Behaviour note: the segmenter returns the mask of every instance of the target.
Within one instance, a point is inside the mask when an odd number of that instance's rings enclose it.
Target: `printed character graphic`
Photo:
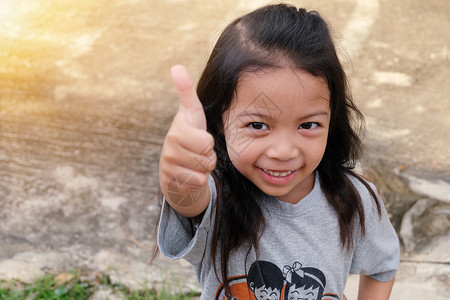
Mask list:
[[[326,282],[325,276],[320,270],[315,268],[309,267],[302,268],[302,266],[299,262],[295,262],[292,266],[285,266],[282,272],[286,275],[285,300],[317,300],[322,299],[323,294]]]
[[[280,269],[274,264],[270,262],[266,261],[255,261],[251,266],[248,272],[247,279],[248,288],[252,291],[254,295],[257,300],[263,299],[264,300],[277,300],[281,299],[281,295],[283,287],[284,279],[283,275]]]

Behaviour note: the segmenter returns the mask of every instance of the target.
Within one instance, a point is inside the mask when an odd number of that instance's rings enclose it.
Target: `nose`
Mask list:
[[[298,143],[298,136],[291,136],[287,134],[275,136],[270,142],[270,144],[266,152],[266,154],[268,157],[282,161],[287,161],[296,157],[300,154]]]

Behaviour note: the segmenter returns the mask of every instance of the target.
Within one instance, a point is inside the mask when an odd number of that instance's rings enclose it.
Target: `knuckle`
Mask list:
[[[203,187],[207,185],[208,183],[209,173],[207,174],[203,174],[200,176],[198,178],[200,186],[201,187]]]
[[[213,135],[208,132],[207,133],[207,138],[209,143],[214,145],[214,139]]]
[[[205,141],[209,144],[207,145],[210,145],[213,150],[215,142],[214,139],[214,137],[210,134],[208,133],[207,137],[207,141]]]
[[[212,151],[214,148],[214,138],[208,133],[202,137],[202,141],[201,142],[203,150],[202,150],[201,154],[208,155],[210,151]]]
[[[211,158],[210,159],[209,169],[210,171],[214,170],[215,167],[217,163],[217,156],[215,152],[213,152],[213,154]]]
[[[161,173],[159,177],[159,183],[160,187],[164,190],[168,187],[172,178],[173,177],[165,173]]]
[[[160,164],[168,164],[173,163],[176,156],[173,150],[169,148],[166,147],[161,153],[160,158]]]
[[[165,140],[165,144],[169,143],[170,144],[179,143],[180,135],[180,131],[178,130],[169,130],[166,135]]]

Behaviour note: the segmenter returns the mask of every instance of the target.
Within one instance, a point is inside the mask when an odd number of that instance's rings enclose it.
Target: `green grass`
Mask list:
[[[186,294],[173,294],[164,289],[158,292],[150,288],[146,288],[137,291],[133,291],[120,284],[113,284],[107,275],[99,276],[94,282],[81,282],[76,272],[72,272],[72,279],[63,283],[58,283],[54,275],[47,275],[38,279],[32,284],[24,284],[17,280],[9,281],[0,281],[0,299],[11,300],[28,299],[41,300],[63,300],[74,299],[72,300],[88,299],[98,290],[103,289],[107,289],[120,299],[131,300],[185,300],[192,299],[196,293]]]

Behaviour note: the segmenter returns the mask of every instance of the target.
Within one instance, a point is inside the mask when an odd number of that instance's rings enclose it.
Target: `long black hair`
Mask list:
[[[227,279],[228,259],[231,251],[245,244],[258,250],[258,240],[265,224],[264,217],[256,199],[262,192],[251,182],[237,171],[229,159],[224,134],[223,115],[229,109],[236,91],[239,79],[245,73],[260,69],[281,67],[282,63],[287,61],[294,66],[326,80],[330,93],[331,118],[328,139],[324,155],[317,169],[321,186],[327,199],[337,212],[340,229],[340,237],[344,250],[352,247],[355,220],[359,220],[362,235],[364,232],[365,217],[361,198],[347,175],[350,174],[359,179],[369,190],[376,202],[380,213],[380,205],[373,191],[362,178],[352,171],[361,151],[361,141],[359,135],[363,128],[363,116],[352,100],[343,68],[338,58],[329,28],[319,13],[285,4],[265,6],[234,20],[222,33],[215,46],[199,81],[197,92],[205,111],[207,122],[207,129],[215,138],[215,150],[218,158],[217,165],[212,174],[215,179],[218,192],[216,219],[212,241],[212,262],[220,258],[220,273],[228,298],[231,293]],[[213,265],[218,276],[217,266]]]

